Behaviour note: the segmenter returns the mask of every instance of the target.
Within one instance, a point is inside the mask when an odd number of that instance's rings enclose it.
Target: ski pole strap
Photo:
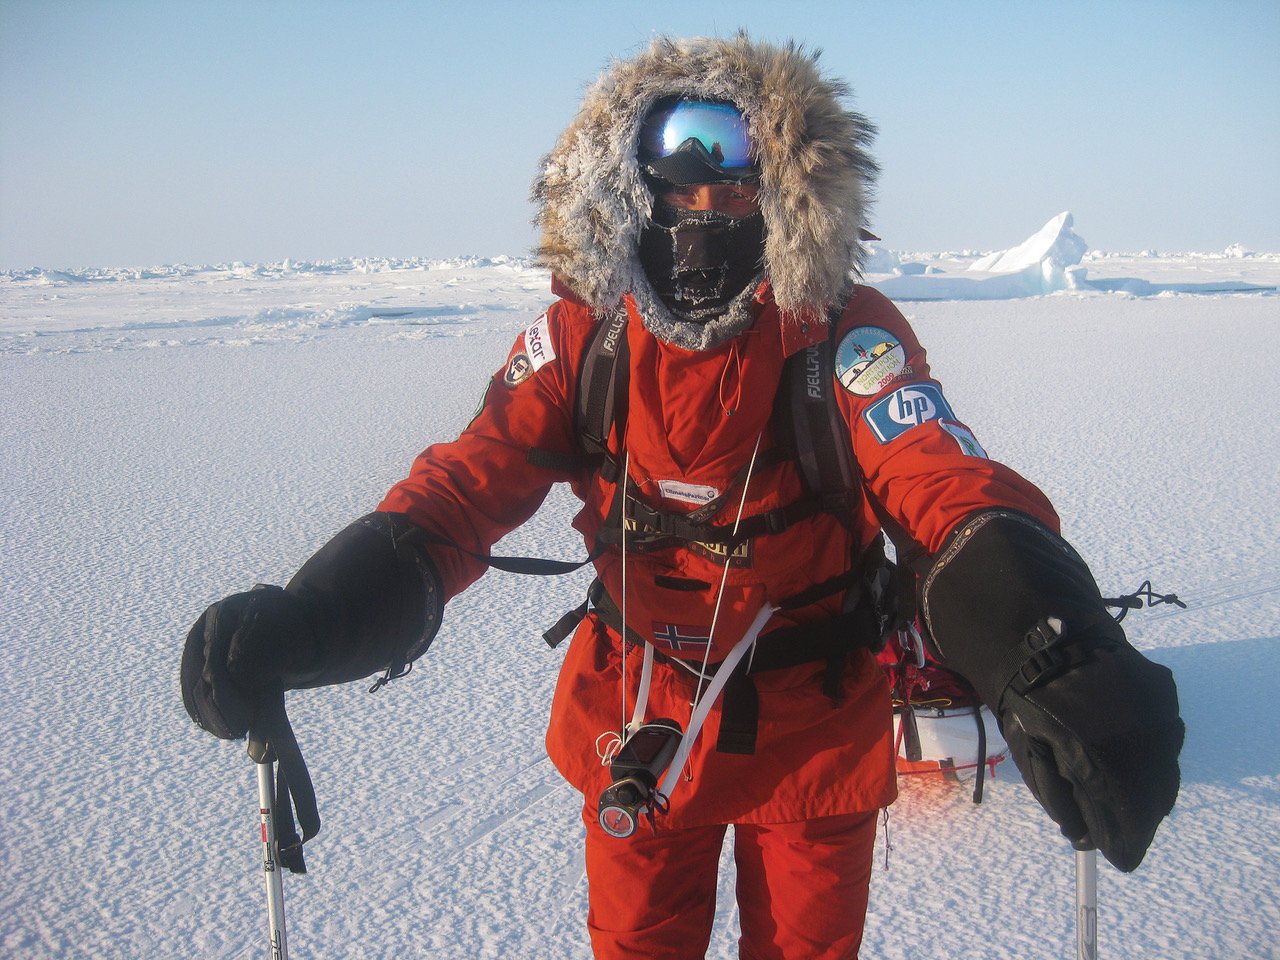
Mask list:
[[[977,764],[975,776],[975,785],[972,799],[974,804],[982,803],[985,770],[987,762],[987,737],[985,721],[982,715],[982,704],[978,703],[973,706],[973,713],[977,724],[978,746]]]
[[[306,873],[302,845],[319,833],[321,824],[314,788],[305,762],[285,710],[284,691],[280,690],[262,703],[255,712],[254,727],[250,734],[250,755],[257,763],[270,762],[273,754],[276,762],[276,825],[280,862],[294,874]],[[299,837],[298,826],[303,830]]]
[[[282,764],[277,763],[275,774],[275,792],[276,834],[278,846],[278,856],[281,864],[295,874],[303,874],[307,873],[303,851],[303,840],[299,837],[293,813],[293,806],[289,798],[289,784]]]

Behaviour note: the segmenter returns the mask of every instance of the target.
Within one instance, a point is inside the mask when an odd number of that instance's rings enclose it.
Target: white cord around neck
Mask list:
[[[677,658],[676,662],[698,675],[698,685],[692,705],[693,711],[679,751],[673,759],[660,790],[664,796],[670,795],[708,714],[740,660],[749,650],[753,656],[757,637],[776,609],[766,603],[742,638],[738,641],[713,676],[708,676],[709,656],[727,583],[730,557],[727,551],[701,669],[696,669]],[[627,675],[626,561],[626,493],[629,470],[629,453],[624,459],[624,477],[622,483],[621,583],[622,730],[613,747],[614,752],[628,736],[643,726],[651,682],[655,651],[653,643],[645,641],[642,671],[635,706],[630,722],[626,721]],[[736,535],[740,527],[750,482],[764,433],[756,441],[743,483],[742,493],[732,531]],[[602,753],[602,761],[609,762]]]
[[[629,477],[629,450],[624,454],[621,490],[621,528],[620,537],[621,571],[620,611],[621,619],[620,640],[621,662],[621,736],[625,739],[628,727],[627,718],[627,668],[628,650],[627,627],[627,537],[627,489]],[[647,689],[639,692],[638,699],[647,700]]]
[[[696,701],[689,725],[658,789],[660,795],[669,800],[675,788],[707,716],[747,650],[753,648],[763,628],[777,610],[773,605],[766,603],[759,612],[745,634],[735,645],[719,667],[705,694]]]
[[[731,551],[726,549],[721,580],[717,594],[707,643],[699,675],[697,690],[693,703],[696,708],[701,698],[713,642],[715,636],[719,613],[727,584],[727,579],[732,557]],[[738,532],[747,499],[748,489],[763,436],[762,432],[757,438],[743,482],[742,494],[732,530],[734,536]]]

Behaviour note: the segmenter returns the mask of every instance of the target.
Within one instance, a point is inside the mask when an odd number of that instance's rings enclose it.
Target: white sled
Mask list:
[[[984,766],[990,775],[994,775],[996,766],[1008,757],[1008,748],[989,709],[984,706],[978,708],[986,733],[985,757],[980,757],[979,731],[973,707],[939,707],[917,704],[912,706],[915,734],[914,743],[909,729],[903,730],[904,710],[899,706],[894,713],[894,734],[897,747],[897,769],[900,774],[942,773],[950,779],[963,780],[973,779],[980,765]]]

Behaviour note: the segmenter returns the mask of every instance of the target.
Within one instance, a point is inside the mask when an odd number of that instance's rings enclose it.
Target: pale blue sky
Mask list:
[[[631,53],[652,34],[727,34],[743,26],[759,39],[796,39],[821,48],[826,68],[852,83],[856,106],[881,127],[876,151],[884,170],[871,226],[898,250],[997,249],[1017,243],[1062,209],[1074,211],[1077,231],[1095,248],[1215,251],[1237,241],[1257,250],[1280,252],[1280,2],[1165,2],[770,2],[613,4],[580,2],[401,3],[0,0],[0,269],[332,258],[526,254],[534,239],[527,191],[537,165],[608,58]]]

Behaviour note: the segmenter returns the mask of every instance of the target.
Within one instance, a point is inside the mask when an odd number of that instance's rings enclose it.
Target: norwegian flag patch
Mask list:
[[[708,627],[652,621],[653,636],[656,643],[664,644],[674,652],[685,653],[692,651],[700,653],[705,651],[710,642],[710,631]]]

